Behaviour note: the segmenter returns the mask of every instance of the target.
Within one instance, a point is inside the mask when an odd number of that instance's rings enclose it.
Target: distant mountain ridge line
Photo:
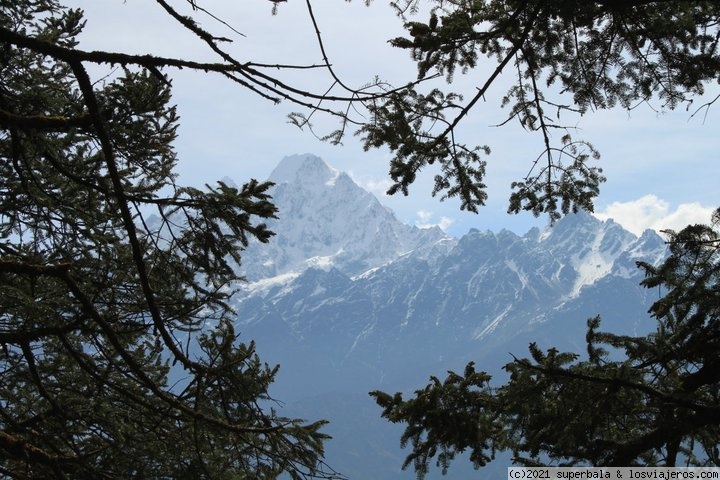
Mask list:
[[[276,184],[271,193],[279,210],[279,219],[269,223],[277,235],[269,244],[250,249],[244,256],[242,272],[251,282],[324,263],[326,267],[332,266],[351,276],[361,275],[366,271],[380,266],[418,249],[430,249],[439,241],[459,241],[461,237],[451,237],[437,227],[423,229],[400,222],[390,210],[381,204],[374,195],[358,186],[347,174],[332,167],[314,154],[286,156],[271,173],[268,179]],[[540,241],[555,233],[557,226],[541,232],[535,227],[522,237],[538,231]],[[611,220],[597,221],[618,228],[623,228]],[[512,231],[501,230],[497,235]],[[626,235],[635,235],[623,229]],[[478,230],[471,228],[468,234]]]
[[[308,154],[284,158],[271,177],[278,181],[275,191],[280,217],[272,226],[278,238],[245,253],[249,284],[242,286],[236,301],[243,327],[265,324],[282,325],[288,335],[306,339],[316,331],[344,324],[343,357],[352,356],[362,342],[372,345],[380,333],[403,337],[408,329],[445,335],[441,326],[452,325],[455,333],[462,332],[463,340],[477,341],[489,335],[510,338],[513,333],[529,330],[586,301],[586,297],[605,284],[627,283],[628,292],[640,291],[641,273],[634,267],[637,260],[657,262],[665,255],[665,244],[659,236],[649,231],[638,238],[611,220],[601,221],[586,213],[571,215],[544,231],[534,228],[521,237],[505,229],[497,233],[472,229],[458,240],[436,230],[424,230],[403,224],[373,196],[319,158]]]

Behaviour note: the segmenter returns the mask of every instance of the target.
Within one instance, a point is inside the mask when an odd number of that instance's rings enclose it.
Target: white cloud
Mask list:
[[[382,178],[378,180],[375,179],[366,175],[358,175],[351,171],[347,172],[353,181],[361,187],[381,198],[387,195],[387,191],[394,183],[388,178]]]
[[[646,195],[638,199],[626,202],[613,202],[603,211],[598,212],[594,215],[601,220],[612,219],[634,234],[639,235],[646,229],[653,229],[657,231],[668,229],[679,230],[690,224],[709,223],[714,207],[705,207],[696,202],[680,204],[672,211],[670,204],[654,195]]]
[[[420,222],[425,223],[427,223],[432,216],[432,212],[431,212],[424,210],[420,210],[416,212],[419,218],[420,218]]]
[[[416,212],[419,219],[415,222],[415,226],[422,229],[427,228],[438,227],[445,231],[454,221],[453,219],[445,216],[441,217],[439,221],[434,223],[430,222],[433,216],[433,213],[426,210],[420,210]]]

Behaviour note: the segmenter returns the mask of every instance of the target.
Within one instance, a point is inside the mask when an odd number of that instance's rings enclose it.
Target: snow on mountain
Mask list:
[[[277,234],[268,245],[252,245],[245,254],[241,271],[252,282],[293,271],[301,271],[310,267],[327,269],[335,268],[347,275],[356,275],[389,262],[401,255],[422,247],[431,248],[434,243],[448,238],[439,228],[421,229],[400,223],[391,211],[380,204],[374,196],[354,183],[348,175],[331,167],[317,156],[307,154],[285,157],[268,178],[276,184],[270,192],[278,209],[278,219],[268,222],[268,227]]]
[[[637,260],[653,256],[653,261],[657,261],[664,253],[664,246],[658,236],[651,232],[640,239],[611,220],[601,221],[587,213],[582,212],[566,217],[554,227],[548,227],[540,237],[539,249],[544,250],[566,268],[564,275],[573,277],[572,284],[565,298],[574,298],[578,296],[582,288],[593,284],[609,275],[633,275],[625,267],[628,261],[632,262],[632,271],[638,270],[633,263]]]
[[[288,156],[282,160],[269,177],[275,184],[271,191],[278,210],[278,219],[269,221],[269,226],[276,234],[267,245],[252,244],[244,254],[241,271],[250,282],[244,289],[263,288],[271,277],[278,277],[275,282],[296,278],[306,268],[335,269],[350,277],[365,277],[381,267],[406,255],[419,256],[440,268],[449,252],[459,244],[470,242],[479,232],[471,231],[462,239],[452,239],[437,228],[423,229],[403,224],[370,193],[355,184],[348,175],[330,166],[318,156],[305,154]],[[528,247],[529,255],[545,255],[549,261],[538,270],[527,270],[512,247],[504,251],[508,268],[531,292],[538,289],[536,281],[549,287],[563,284],[565,300],[577,297],[582,289],[609,275],[633,276],[634,260],[650,254],[637,249],[653,237],[656,244],[659,238],[651,231],[639,239],[611,220],[602,222],[587,214],[582,213],[569,216],[543,232],[533,229],[521,239]],[[511,245],[519,239],[511,232],[504,231],[497,234],[502,244]],[[480,236],[494,238],[496,233],[486,232]],[[624,268],[615,265],[618,259],[623,259]],[[450,276],[453,268],[445,268],[445,274]],[[567,280],[572,276],[572,285],[568,287]]]

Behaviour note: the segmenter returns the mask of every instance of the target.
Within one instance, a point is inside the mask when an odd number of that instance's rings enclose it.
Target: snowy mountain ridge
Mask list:
[[[497,233],[473,229],[457,240],[437,229],[423,230],[402,224],[369,193],[355,184],[349,177],[313,155],[298,155],[284,158],[269,179],[276,183],[273,193],[280,217],[271,227],[278,236],[245,255],[248,281],[236,299],[240,325],[247,332],[266,330],[275,335],[280,329],[292,345],[302,339],[332,337],[333,353],[340,365],[359,355],[368,366],[377,362],[364,358],[388,340],[405,341],[409,335],[422,343],[426,356],[443,357],[442,351],[450,343],[461,349],[488,340],[497,343],[576,313],[581,321],[603,311],[593,311],[588,305],[608,306],[601,298],[607,288],[620,291],[613,299],[619,303],[643,296],[646,292],[638,285],[643,276],[634,263],[639,260],[657,263],[666,254],[663,240],[650,230],[638,238],[611,220],[601,221],[586,213],[568,216],[543,231],[534,228],[521,237],[505,229]],[[647,317],[645,303],[636,303],[633,323]]]
[[[280,219],[267,222],[276,235],[268,245],[252,245],[245,254],[241,271],[249,281],[243,291],[264,290],[263,286],[294,279],[308,268],[328,269],[335,268],[352,278],[364,278],[380,268],[405,256],[419,256],[436,264],[463,240],[447,236],[440,228],[422,229],[400,223],[390,210],[380,204],[374,196],[354,183],[348,175],[330,166],[318,156],[306,154],[285,157],[273,171],[268,179],[276,184],[271,191]],[[561,267],[569,266],[575,272],[572,286],[566,293],[566,298],[576,298],[582,288],[598,281],[608,275],[632,275],[632,269],[620,269],[614,265],[623,255],[638,258],[657,255],[659,237],[652,231],[648,231],[639,238],[611,220],[601,221],[585,213],[563,219],[558,224],[543,231],[534,228],[521,238],[526,242],[537,242],[536,250],[557,259],[559,270],[550,274],[548,278],[559,278]],[[488,231],[482,235],[499,235],[499,241],[515,241],[513,233],[504,230],[496,234]],[[473,229],[466,235],[475,236],[479,231]],[[524,272],[520,269],[515,273],[523,279]],[[649,251],[644,251],[645,244],[653,244]]]
[[[568,215],[546,230],[535,228],[520,236],[505,229],[498,232],[471,230],[460,238],[451,238],[438,229],[423,230],[402,224],[369,193],[355,184],[350,178],[311,154],[284,158],[269,179],[277,183],[272,192],[280,217],[268,225],[277,235],[266,245],[253,245],[243,253],[243,272],[249,281],[232,301],[237,314],[236,327],[244,339],[253,339],[263,360],[282,366],[272,394],[298,407],[293,414],[308,418],[330,419],[329,463],[352,478],[411,479],[414,473],[397,471],[404,455],[396,449],[400,432],[391,433],[367,394],[370,390],[410,391],[423,386],[430,374],[443,378],[447,370],[461,371],[469,360],[494,375],[504,375],[499,369],[513,357],[526,357],[528,343],[536,341],[540,349],[555,347],[562,351],[585,352],[586,319],[601,315],[602,330],[622,334],[645,334],[654,324],[647,311],[657,294],[638,285],[644,276],[636,266],[638,259],[657,264],[667,253],[663,240],[650,229],[638,237],[611,220],[601,221],[588,214]],[[454,469],[454,479],[471,478],[475,474]]]

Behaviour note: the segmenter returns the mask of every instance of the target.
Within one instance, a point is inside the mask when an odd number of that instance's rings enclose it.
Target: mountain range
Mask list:
[[[403,459],[397,426],[385,425],[367,392],[371,390],[408,391],[423,387],[429,375],[443,376],[446,370],[461,370],[469,360],[502,380],[501,367],[515,356],[526,356],[528,342],[583,353],[587,319],[600,314],[604,331],[640,335],[654,326],[646,310],[659,293],[638,286],[643,276],[634,263],[639,260],[657,263],[666,255],[665,241],[650,229],[638,237],[611,220],[601,221],[586,213],[567,216],[544,230],[535,228],[521,236],[506,230],[498,232],[472,230],[460,238],[452,238],[437,228],[423,229],[403,224],[371,194],[316,156],[307,154],[285,157],[271,175],[273,200],[278,208],[278,218],[268,225],[277,234],[269,244],[252,244],[244,253],[241,271],[247,280],[234,300],[238,332],[256,341],[262,359],[282,366],[272,395],[286,402],[288,411],[310,419],[328,418],[334,439],[328,443],[327,462],[352,479],[414,478],[413,472],[398,472]],[[451,468],[449,478],[486,478],[487,474],[458,466]]]

